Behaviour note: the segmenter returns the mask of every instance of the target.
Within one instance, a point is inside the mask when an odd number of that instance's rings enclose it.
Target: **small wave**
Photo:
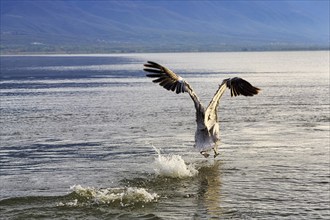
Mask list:
[[[158,156],[155,160],[154,165],[154,169],[157,175],[168,177],[177,178],[181,178],[190,177],[194,176],[198,174],[198,170],[196,170],[193,164],[191,164],[187,165],[180,155],[167,155],[165,156],[161,155],[160,150],[156,148],[153,146],[154,150],[157,152]]]
[[[144,204],[154,202],[156,202],[159,196],[155,193],[149,193],[146,189],[142,188],[131,187],[117,188],[110,188],[98,189],[91,187],[83,187],[80,185],[75,185],[70,188],[78,198],[76,198],[72,201],[66,202],[65,203],[61,202],[57,206],[66,206],[73,207],[71,206],[92,205],[109,205],[125,207],[129,207],[134,206],[137,204]]]

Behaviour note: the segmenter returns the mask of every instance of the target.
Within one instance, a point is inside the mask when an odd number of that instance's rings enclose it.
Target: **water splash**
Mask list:
[[[190,177],[194,176],[198,174],[198,170],[196,170],[193,164],[191,164],[187,165],[180,155],[167,155],[165,156],[161,155],[160,150],[153,146],[154,150],[157,152],[158,156],[155,160],[154,165],[154,169],[157,175],[168,177],[179,178],[183,178]]]
[[[97,189],[92,187],[83,187],[80,185],[75,185],[69,188],[76,194],[78,198],[77,198],[72,201],[65,203],[61,203],[57,205],[62,206],[70,206],[93,205],[108,205],[126,207],[130,206],[134,206],[137,204],[143,204],[147,203],[156,202],[159,196],[155,193],[149,193],[146,189],[142,188],[130,187],[125,187]]]

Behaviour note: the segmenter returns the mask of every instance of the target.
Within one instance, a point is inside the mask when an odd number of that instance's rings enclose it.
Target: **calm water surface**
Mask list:
[[[330,219],[330,166],[329,56],[328,52],[205,53],[147,54],[58,56],[1,56],[0,109],[1,136],[0,153],[0,207],[1,219],[66,219],[70,218],[89,219],[258,219]],[[244,78],[263,90],[259,96],[230,98],[228,91],[221,100],[219,111],[222,141],[219,157],[205,159],[193,150],[195,125],[193,104],[187,94],[176,95],[150,82],[142,70],[143,63],[152,60],[166,65],[186,79],[206,106],[224,78],[238,76]]]

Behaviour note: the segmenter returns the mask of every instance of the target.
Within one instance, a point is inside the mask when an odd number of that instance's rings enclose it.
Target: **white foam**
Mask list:
[[[146,189],[142,188],[131,187],[117,188],[110,188],[98,189],[91,187],[83,187],[80,185],[75,185],[69,188],[72,190],[82,198],[77,199],[72,202],[58,204],[65,206],[72,206],[83,205],[83,203],[92,204],[114,204],[112,205],[118,204],[123,207],[131,206],[137,203],[148,203],[157,201],[159,196],[155,193],[149,193]]]
[[[56,205],[59,206],[62,207],[60,206],[74,207],[78,206],[78,200],[76,199],[72,200],[74,201],[63,203],[64,202],[60,202]]]
[[[155,160],[154,165],[154,169],[157,175],[168,177],[179,178],[183,178],[190,177],[194,176],[198,174],[198,170],[196,170],[193,164],[191,164],[187,165],[180,155],[164,155],[166,156],[161,155],[160,150],[156,148],[153,146],[158,155],[158,156]]]

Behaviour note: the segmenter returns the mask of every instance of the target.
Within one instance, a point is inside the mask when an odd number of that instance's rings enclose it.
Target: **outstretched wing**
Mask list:
[[[248,96],[252,96],[258,94],[260,90],[259,88],[253,86],[247,81],[243,79],[238,77],[233,77],[235,78],[230,78],[223,80],[222,84],[219,87],[208,106],[205,113],[205,123],[207,127],[212,126],[213,123],[217,122],[217,110],[219,103],[220,99],[227,88],[231,90],[231,96],[237,96],[241,95]]]
[[[148,60],[147,64],[144,64],[145,67],[144,70],[152,73],[146,75],[147,77],[156,78],[156,79],[152,81],[155,83],[160,83],[158,84],[168,90],[175,91],[176,91],[177,94],[187,92],[188,87],[186,82],[183,79],[183,78],[177,75],[169,69],[157,63]]]
[[[181,77],[169,69],[157,63],[150,61],[143,65],[145,66],[144,71],[146,71],[150,73],[145,76],[153,78],[157,78],[152,81],[155,83],[160,83],[158,84],[168,90],[175,91],[176,91],[177,94],[181,93],[188,92],[194,102],[194,103],[197,110],[203,107],[202,106],[197,96],[190,85]]]

